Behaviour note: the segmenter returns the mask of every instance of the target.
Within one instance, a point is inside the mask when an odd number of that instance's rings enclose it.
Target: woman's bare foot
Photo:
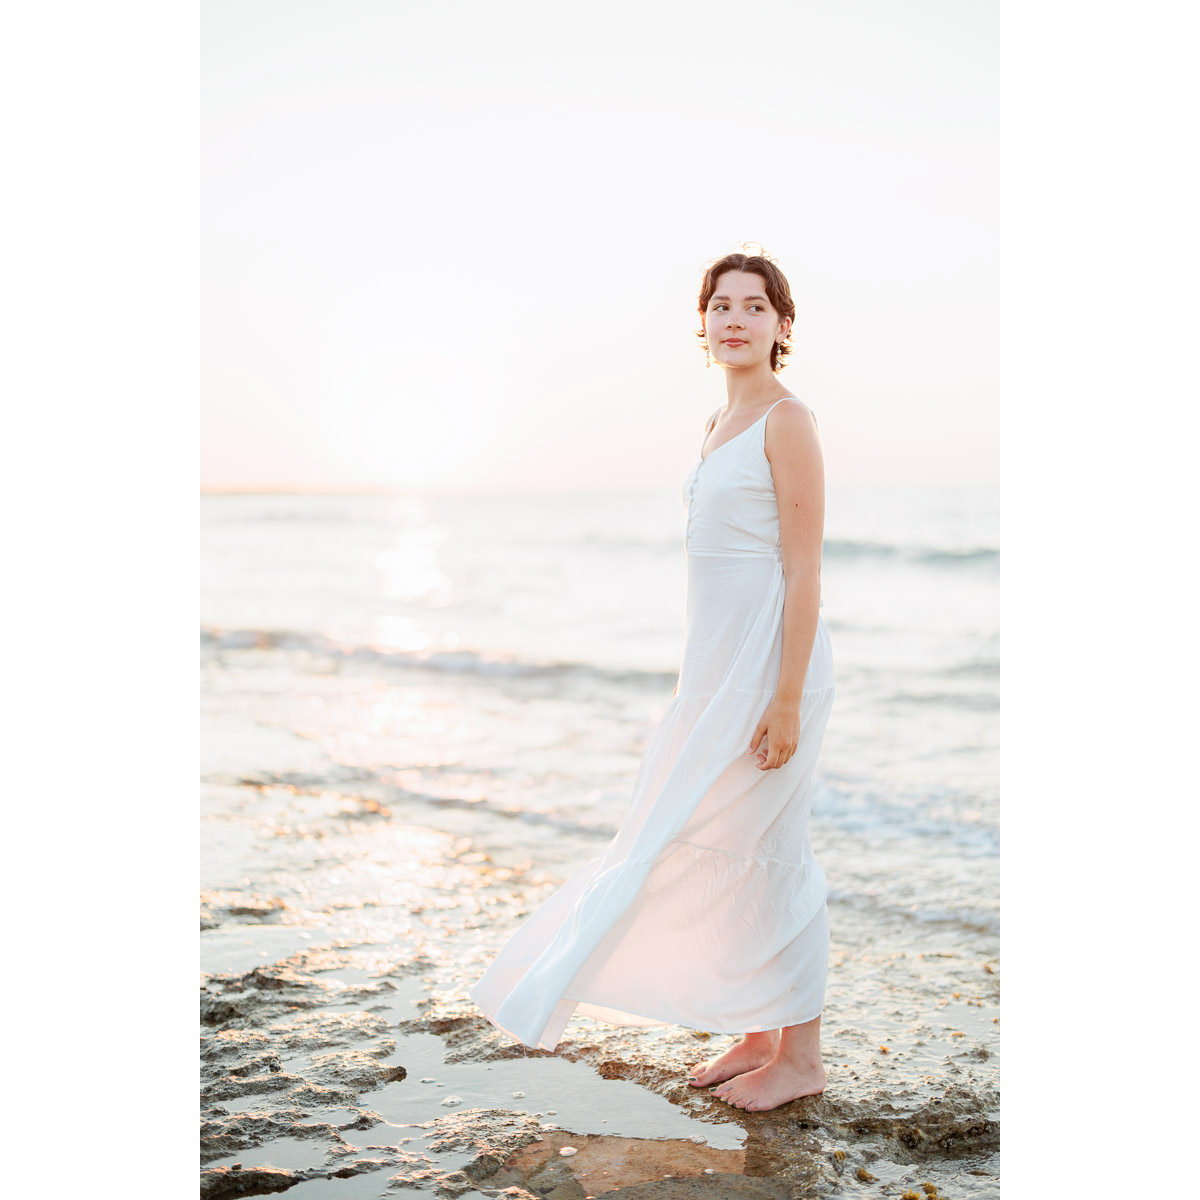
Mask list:
[[[825,1072],[819,1059],[806,1058],[798,1060],[777,1055],[763,1066],[740,1074],[728,1080],[714,1090],[713,1095],[734,1106],[750,1111],[766,1111],[803,1096],[818,1094],[824,1090],[826,1082]]]
[[[780,1034],[778,1030],[746,1034],[724,1053],[692,1067],[689,1072],[689,1083],[696,1087],[708,1087],[769,1063],[776,1053],[779,1043]]]

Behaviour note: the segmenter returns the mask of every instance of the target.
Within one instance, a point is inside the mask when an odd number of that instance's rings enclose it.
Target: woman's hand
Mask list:
[[[748,751],[756,756],[756,765],[760,770],[777,769],[789,761],[797,749],[800,727],[800,700],[790,702],[777,697],[772,700],[756,728]]]

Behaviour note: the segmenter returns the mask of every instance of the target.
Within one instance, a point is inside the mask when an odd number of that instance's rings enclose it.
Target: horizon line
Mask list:
[[[410,486],[406,487],[349,487],[289,485],[245,485],[223,486],[201,485],[199,491],[200,496],[326,495],[365,496],[541,494],[562,494],[607,492],[674,491],[672,484],[654,485],[640,484],[623,487],[526,487],[458,488]],[[1001,487],[1001,480],[857,480],[827,481],[827,488],[854,487],[912,487],[929,488],[952,487]]]

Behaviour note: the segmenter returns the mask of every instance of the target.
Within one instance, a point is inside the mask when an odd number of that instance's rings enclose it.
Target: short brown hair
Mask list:
[[[784,364],[783,360],[793,350],[789,343],[796,310],[787,279],[774,261],[766,256],[765,249],[762,254],[750,255],[739,252],[728,254],[712,263],[706,269],[701,285],[698,312],[706,315],[708,303],[715,291],[717,281],[722,274],[731,270],[755,273],[763,279],[767,296],[774,309],[789,321],[788,334],[783,343],[776,342],[772,347],[770,364],[773,371],[778,372]],[[703,328],[696,332],[703,346],[707,349],[706,334]]]

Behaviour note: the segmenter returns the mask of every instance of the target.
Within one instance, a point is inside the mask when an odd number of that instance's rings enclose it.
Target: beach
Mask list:
[[[999,574],[995,488],[830,488],[822,578],[823,616],[833,644],[837,693],[819,764],[810,836],[828,879],[832,948],[822,1033],[827,1090],[764,1113],[745,1113],[687,1084],[687,1068],[727,1047],[730,1034],[670,1026],[617,1027],[575,1016],[554,1053],[524,1049],[494,1029],[466,993],[517,924],[613,836],[646,742],[671,697],[684,636],[684,510],[676,491],[537,496],[209,495],[202,500],[201,691],[201,1195],[378,1196],[405,1191],[444,1196],[987,1196],[999,1195]]]

